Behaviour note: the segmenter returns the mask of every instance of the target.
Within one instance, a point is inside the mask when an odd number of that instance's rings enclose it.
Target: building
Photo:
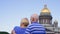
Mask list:
[[[52,18],[53,18],[50,11],[47,7],[47,5],[44,5],[44,7],[41,11],[40,15],[39,16],[39,23],[43,25],[46,29],[46,33],[49,34],[60,34],[60,28],[58,26],[58,22],[59,21],[55,20],[53,25],[52,23]]]

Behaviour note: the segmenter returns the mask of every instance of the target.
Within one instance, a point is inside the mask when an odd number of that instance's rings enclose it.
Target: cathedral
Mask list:
[[[47,5],[44,5],[44,7],[41,11],[40,15],[39,16],[39,23],[43,25],[45,27],[46,31],[47,34],[60,34],[60,28],[58,26],[58,21],[56,19],[52,25],[52,18],[53,18],[50,11],[47,7]]]

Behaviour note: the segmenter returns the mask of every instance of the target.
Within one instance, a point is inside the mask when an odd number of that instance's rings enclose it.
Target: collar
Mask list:
[[[31,22],[34,23],[39,23],[37,22]]]

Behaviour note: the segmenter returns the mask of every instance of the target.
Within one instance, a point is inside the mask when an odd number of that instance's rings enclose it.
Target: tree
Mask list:
[[[7,32],[0,32],[0,34],[10,34]]]

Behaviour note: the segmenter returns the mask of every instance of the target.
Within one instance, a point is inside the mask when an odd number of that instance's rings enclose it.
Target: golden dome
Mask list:
[[[44,13],[50,13],[49,8],[48,10],[47,5],[44,5],[44,7],[41,12]]]

